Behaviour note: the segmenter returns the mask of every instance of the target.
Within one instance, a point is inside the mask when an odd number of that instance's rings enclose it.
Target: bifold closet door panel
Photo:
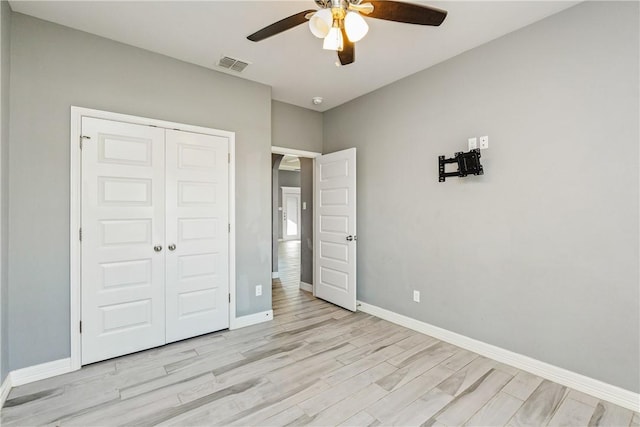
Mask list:
[[[165,249],[160,249],[165,239],[165,170],[164,129],[105,120],[82,117],[82,128],[82,275],[82,365],[165,344]]]
[[[228,178],[228,163],[229,143],[228,138],[166,129],[166,237],[167,251],[165,255],[166,269],[166,333],[167,343],[226,328],[229,324],[229,250],[228,213],[229,209]]]

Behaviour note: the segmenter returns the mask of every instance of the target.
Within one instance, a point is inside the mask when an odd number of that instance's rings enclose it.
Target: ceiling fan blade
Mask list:
[[[338,57],[340,62],[342,66],[350,64],[355,61],[355,43],[349,41],[344,28],[341,29],[343,40],[343,50],[338,52]]]
[[[422,25],[439,26],[444,20],[447,15],[446,11],[428,6],[388,0],[383,0],[379,1],[370,1],[374,7],[373,11],[366,16],[386,20],[398,22]]]
[[[298,13],[283,19],[268,26],[248,36],[247,39],[254,42],[257,42],[290,29],[303,23],[307,22],[306,14],[315,13],[317,10],[305,10],[305,11]]]

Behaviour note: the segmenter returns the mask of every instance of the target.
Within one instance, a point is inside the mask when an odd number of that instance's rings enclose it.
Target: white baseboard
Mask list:
[[[71,358],[67,358],[58,360],[11,371],[10,375],[12,388],[18,386],[70,372],[72,371],[71,362]]]
[[[231,324],[230,329],[237,329],[261,323],[273,320],[273,310],[270,310],[261,312],[236,318]]]
[[[10,392],[12,387],[11,378],[11,373],[8,373],[7,377],[5,379],[0,386],[0,408],[2,408]]]
[[[272,272],[272,279],[279,278],[279,272]]]
[[[299,287],[301,290],[313,293],[313,285],[308,283],[302,282],[300,282]]]
[[[358,302],[358,310],[433,337],[492,359],[512,366],[549,380],[607,401],[626,408],[636,412],[640,411],[640,394],[552,365],[502,348],[473,339],[468,337],[391,311],[359,301]]]

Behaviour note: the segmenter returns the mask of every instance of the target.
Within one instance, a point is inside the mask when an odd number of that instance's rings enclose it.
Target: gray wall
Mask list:
[[[9,117],[10,47],[11,11],[7,1],[0,1],[0,138],[0,383],[4,380],[9,371],[8,336],[8,233],[8,180],[9,164],[8,160],[9,138]]]
[[[278,219],[279,217],[278,226],[278,238],[282,239],[283,235],[283,215],[284,211],[281,209],[283,206],[282,190],[281,187],[300,187],[300,171],[279,170],[278,187]]]
[[[276,146],[320,153],[322,152],[323,136],[323,114],[318,112],[277,101],[272,101],[272,145]],[[306,245],[312,245],[312,236],[313,225],[310,205],[312,198],[312,188],[311,186],[309,200],[305,200],[305,188],[301,189],[301,196],[303,201],[307,201],[308,211],[302,211],[301,280],[312,284],[312,273],[308,273],[312,268],[312,246],[306,247]],[[274,241],[273,272],[278,271],[277,249],[278,245],[277,239],[282,237],[282,212],[276,209],[273,214],[274,234]],[[274,179],[274,187],[277,192],[277,197],[281,208],[281,192],[278,186],[301,186],[301,184],[294,185],[276,184]],[[301,163],[306,160],[312,165],[312,160],[300,158]],[[306,172],[301,169],[301,177]]]
[[[300,158],[301,167],[300,174],[301,203],[306,203],[306,209],[301,209],[301,222],[302,226],[301,233],[301,263],[300,280],[308,284],[313,284],[313,273],[312,269],[313,265],[313,160],[309,158]]]
[[[236,132],[237,314],[244,315],[271,309],[271,293],[255,298],[253,290],[256,284],[268,285],[270,281],[271,244],[270,199],[271,96],[269,87],[230,76],[19,14],[14,14],[12,23],[11,76],[10,202],[9,271],[9,362],[12,370],[69,356],[69,108],[74,105],[228,130]]]
[[[640,389],[639,270],[639,94],[639,3],[586,2],[324,113],[324,153],[351,147],[358,147],[358,299],[639,393]],[[437,156],[466,150],[467,137],[489,135],[490,148],[483,153],[484,176],[438,182]],[[422,291],[422,303],[412,303],[412,289]]]
[[[323,130],[323,117],[322,113],[310,110],[289,104],[277,101],[272,101],[272,145],[276,146],[321,153],[322,149],[323,138],[322,134]]]

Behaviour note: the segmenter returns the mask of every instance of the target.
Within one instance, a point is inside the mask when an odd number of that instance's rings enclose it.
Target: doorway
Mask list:
[[[285,306],[288,298],[295,298],[301,302],[308,298],[317,297],[352,311],[356,310],[356,149],[352,148],[323,155],[276,147],[272,147],[272,297],[274,311]],[[300,240],[286,240],[280,230],[288,226],[282,201],[288,187],[298,186],[300,190],[301,213],[299,217]],[[300,163],[298,176],[293,185],[281,185],[281,164],[286,169],[298,170],[297,162]],[[290,204],[295,207],[295,200]]]
[[[274,307],[277,303],[277,299],[292,297],[302,290],[313,294],[313,189],[314,159],[321,154],[277,147],[272,147],[272,270]]]

